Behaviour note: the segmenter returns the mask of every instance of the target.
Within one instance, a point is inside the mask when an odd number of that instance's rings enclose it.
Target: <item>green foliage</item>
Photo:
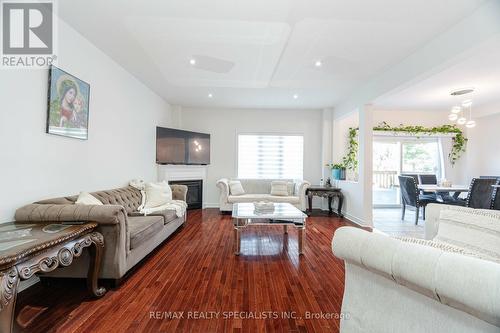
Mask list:
[[[346,155],[343,158],[343,164],[347,170],[356,170],[358,166],[358,147],[359,145],[357,140],[358,132],[357,134],[358,130],[357,128],[349,128],[348,137],[348,147]]]
[[[343,163],[337,163],[333,164],[327,164],[326,166],[330,167],[332,169],[345,169],[345,167]]]
[[[432,135],[435,134],[454,134],[452,140],[453,144],[449,156],[451,164],[454,165],[456,162],[466,150],[466,144],[468,140],[463,133],[462,130],[455,125],[451,125],[447,124],[430,128],[422,126],[413,126],[400,124],[399,126],[393,127],[385,122],[383,122],[373,128],[374,132],[375,131],[402,132],[419,137]],[[349,128],[349,137],[348,152],[344,159],[344,163],[348,169],[352,170],[357,167],[357,156],[358,144],[356,140],[358,128]],[[353,157],[355,161],[355,164],[351,163]]]
[[[430,135],[437,134],[454,134],[456,135],[452,138],[453,142],[452,148],[448,156],[449,156],[451,164],[454,165],[461,155],[466,149],[466,144],[468,140],[464,135],[461,129],[455,125],[451,125],[447,124],[439,126],[429,128],[421,126],[408,126],[400,124],[400,125],[396,127],[392,127],[385,122],[383,122],[373,128],[374,131],[380,131],[403,132],[413,135],[420,136]]]

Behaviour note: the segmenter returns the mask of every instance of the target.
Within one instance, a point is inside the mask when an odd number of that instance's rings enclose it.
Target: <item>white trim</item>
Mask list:
[[[350,221],[362,227],[372,227],[372,226],[365,223],[362,218],[357,217],[345,212],[343,212],[344,217]]]
[[[158,165],[157,173],[158,181],[193,180],[202,180],[203,184],[203,188],[202,197],[203,207],[205,207],[206,194],[207,182],[207,165]]]

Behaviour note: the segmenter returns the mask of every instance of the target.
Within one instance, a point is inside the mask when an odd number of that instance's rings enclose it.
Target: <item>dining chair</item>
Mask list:
[[[419,182],[420,184],[425,185],[436,185],[438,184],[437,177],[435,174],[419,174],[418,176]]]
[[[402,173],[401,176],[407,176],[411,177],[415,179],[417,185],[420,184],[419,181],[419,175],[417,174]]]
[[[472,208],[487,209],[491,209],[493,204],[494,199],[494,189],[492,185],[500,185],[500,179],[494,178],[473,178],[469,187],[469,189],[466,202],[466,206]]]
[[[492,196],[490,209],[496,210],[500,210],[500,187],[494,187],[493,190]]]
[[[402,210],[402,221],[405,217],[406,206],[410,206],[415,207],[415,225],[419,224],[418,223],[420,208],[422,208],[423,212],[423,220],[425,220],[425,208],[428,203],[437,203],[435,196],[423,194],[419,194],[416,178],[411,176],[400,175],[398,177],[400,185],[401,194]]]

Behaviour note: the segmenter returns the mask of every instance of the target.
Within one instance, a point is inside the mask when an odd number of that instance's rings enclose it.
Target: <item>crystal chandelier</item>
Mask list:
[[[456,103],[451,109],[451,113],[448,115],[448,119],[452,122],[456,122],[457,124],[462,126],[464,125],[468,128],[472,128],[476,126],[476,122],[472,118],[472,99],[468,98],[470,99],[463,100],[460,104]],[[456,101],[460,97],[458,96],[463,96],[471,93],[475,90],[471,88],[467,88],[458,90],[450,92],[450,95],[454,97]],[[468,120],[466,114],[468,110]]]

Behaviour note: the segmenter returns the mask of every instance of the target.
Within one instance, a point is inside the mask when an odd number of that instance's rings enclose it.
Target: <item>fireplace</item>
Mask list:
[[[202,208],[203,202],[203,182],[200,178],[200,180],[177,180],[169,181],[169,184],[174,184],[185,185],[188,187],[187,196],[186,200],[188,205],[188,209],[198,209]]]

